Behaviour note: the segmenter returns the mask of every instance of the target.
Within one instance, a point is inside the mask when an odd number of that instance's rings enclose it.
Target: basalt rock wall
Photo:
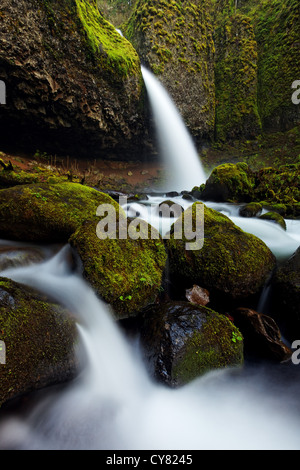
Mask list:
[[[0,7],[0,79],[6,84],[6,104],[0,105],[1,148],[11,148],[15,144],[18,150],[33,151],[39,149],[47,152],[94,159],[98,157],[139,159],[145,141],[146,117],[143,110],[143,86],[138,55],[129,42],[119,34],[111,24],[104,19],[93,0],[2,0]]]

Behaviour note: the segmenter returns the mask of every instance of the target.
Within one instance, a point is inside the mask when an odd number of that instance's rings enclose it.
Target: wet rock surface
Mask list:
[[[151,374],[158,380],[167,384],[172,387],[182,385],[203,374],[209,370],[230,366],[240,366],[243,362],[243,346],[242,335],[229,319],[204,306],[194,305],[188,302],[168,302],[161,305],[152,305],[143,311],[143,320],[141,328],[141,343]]]

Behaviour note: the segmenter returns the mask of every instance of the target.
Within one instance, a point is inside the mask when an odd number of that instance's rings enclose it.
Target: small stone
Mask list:
[[[203,288],[196,285],[194,285],[193,288],[189,289],[186,290],[186,298],[192,303],[194,303],[205,306],[206,305],[210,302],[209,293],[206,289]]]

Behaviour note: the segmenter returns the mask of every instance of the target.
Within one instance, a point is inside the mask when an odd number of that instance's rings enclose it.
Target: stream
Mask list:
[[[2,271],[0,275],[38,289],[66,307],[76,318],[80,343],[77,353],[82,368],[77,378],[67,384],[51,387],[35,394],[23,409],[0,411],[0,449],[43,450],[177,450],[300,449],[299,366],[289,362],[274,367],[267,363],[257,366],[213,371],[177,389],[171,389],[152,380],[144,363],[138,340],[129,339],[113,319],[108,305],[98,299],[92,289],[69,265],[69,244],[57,252],[45,247],[45,260],[31,265]],[[181,191],[202,183],[207,179],[192,142],[176,109],[152,75],[142,68],[156,122],[161,151],[165,159],[169,177],[165,190]],[[275,224],[258,218],[246,219],[239,216],[239,206],[204,202],[209,206],[227,215],[240,227],[264,240],[281,263],[293,254],[300,244],[300,221],[287,221],[286,231]],[[128,215],[141,217],[159,230],[163,236],[175,219],[162,219],[151,208],[167,198],[153,195],[146,200],[125,205]],[[169,198],[186,208],[192,203],[180,197]]]
[[[291,362],[273,366],[263,364],[253,367],[213,371],[176,390],[156,383],[150,378],[139,347],[138,340],[129,340],[113,319],[107,305],[99,299],[78,273],[72,271],[68,263],[68,252],[70,248],[67,244],[58,253],[51,255],[49,249],[45,251],[46,260],[29,266],[5,270],[1,275],[35,288],[50,296],[67,307],[76,316],[81,346],[78,350],[80,363],[84,364],[78,377],[69,384],[49,388],[35,394],[30,405],[24,409],[3,414],[0,418],[0,449],[61,450],[83,449],[88,450],[171,449],[175,450],[202,449],[300,449],[300,411],[298,399],[300,389],[299,368]],[[287,221],[287,232],[270,222],[257,219],[249,221],[238,216],[238,208],[225,204],[217,208],[231,216],[235,222],[263,236],[271,249],[282,259],[288,257],[300,243],[300,221]],[[148,206],[138,204],[139,211],[144,210]],[[179,200],[186,208],[191,202]],[[151,205],[157,198],[147,200]]]

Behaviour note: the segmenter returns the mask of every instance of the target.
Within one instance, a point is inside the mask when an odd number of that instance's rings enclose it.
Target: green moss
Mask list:
[[[212,134],[214,123],[214,79],[213,64],[215,48],[214,47],[210,0],[205,0],[195,4],[189,1],[178,4],[164,0],[138,0],[128,23],[124,27],[125,34],[139,53],[142,62],[158,75],[175,102],[189,128],[196,134]],[[187,96],[187,90],[192,90],[196,96]],[[199,124],[199,115],[202,119]],[[177,85],[173,86],[176,79]]]
[[[80,256],[83,266],[83,275],[103,299],[112,306],[118,316],[125,317],[136,314],[140,309],[155,299],[160,290],[166,259],[166,251],[163,243],[156,231],[156,239],[151,239],[151,226],[140,220],[141,238],[135,240],[126,235],[125,239],[119,239],[119,223],[117,223],[115,237],[103,239],[98,238],[96,231],[96,226],[94,222],[86,221],[70,239],[70,243]],[[124,218],[122,223],[127,223]]]
[[[254,217],[261,214],[262,210],[262,206],[260,203],[254,202],[252,202],[245,205],[245,206],[240,209],[239,214],[244,217]]]
[[[278,129],[290,128],[299,122],[299,115],[291,101],[291,85],[300,75],[299,58],[300,16],[299,4],[297,0],[263,0],[248,12],[253,22],[258,48],[258,103],[260,116],[265,128]]]
[[[286,223],[284,218],[279,214],[275,212],[268,212],[260,216],[260,219],[267,220],[271,221],[278,224],[282,228],[285,230],[286,230]]]
[[[257,46],[254,32],[250,18],[240,14],[224,18],[224,13],[222,13],[220,23],[216,29],[216,67],[215,71],[216,77],[216,136],[218,140],[232,139],[241,136],[254,136],[260,133],[261,126],[257,106]]]
[[[225,316],[217,314],[206,307],[207,319],[199,331],[195,331],[185,344],[184,349],[181,353],[179,358],[173,368],[172,374],[175,381],[179,383],[187,383],[195,378],[212,370],[226,367],[241,366],[244,360],[243,353],[243,338],[239,330]]]
[[[225,296],[230,299],[242,299],[258,293],[262,288],[275,265],[275,258],[266,244],[253,235],[243,231],[231,221],[228,217],[209,208],[204,205],[204,218],[203,222],[204,232],[203,247],[198,250],[186,251],[185,245],[188,240],[184,235],[183,240],[179,240],[174,237],[175,230],[178,224],[184,224],[185,217],[191,217],[195,222],[197,205],[202,203],[196,203],[183,213],[182,219],[177,220],[172,228],[170,240],[167,241],[170,275],[176,285],[188,286],[196,284],[209,290],[214,298]],[[183,234],[185,234],[184,225],[182,225]]]
[[[283,165],[278,168],[265,168],[258,171],[256,176],[255,199],[267,201],[270,203],[284,204],[288,205],[292,204],[296,204],[300,202],[300,164],[295,164],[293,165]]]
[[[76,3],[78,16],[86,33],[87,43],[91,52],[97,59],[101,63],[102,67],[106,68],[115,74],[121,77],[135,75],[139,72],[140,65],[138,56],[129,42],[119,34],[111,24],[103,18],[96,5],[96,1],[88,0],[75,0]]]
[[[6,189],[0,190],[0,233],[3,238],[26,241],[51,242],[66,242],[72,233],[88,218],[95,218],[97,207],[104,203],[112,204],[117,211],[121,210],[119,205],[110,197],[91,188],[75,183],[65,183],[53,184],[41,183],[43,184],[24,185]]]
[[[1,299],[0,310],[0,337],[6,344],[6,365],[1,365],[0,370],[0,405],[9,399],[14,398],[21,394],[59,381],[58,377],[63,375],[63,367],[71,373],[70,365],[73,360],[74,347],[77,337],[75,324],[66,311],[58,305],[50,302],[43,296],[34,291],[8,279],[0,278],[0,295]],[[64,380],[69,374],[65,373]]]
[[[207,181],[201,197],[205,200],[212,200],[232,202],[247,202],[253,199],[255,184],[255,176],[246,163],[238,162],[240,163],[234,164],[228,163],[217,166],[212,172],[208,180]]]

